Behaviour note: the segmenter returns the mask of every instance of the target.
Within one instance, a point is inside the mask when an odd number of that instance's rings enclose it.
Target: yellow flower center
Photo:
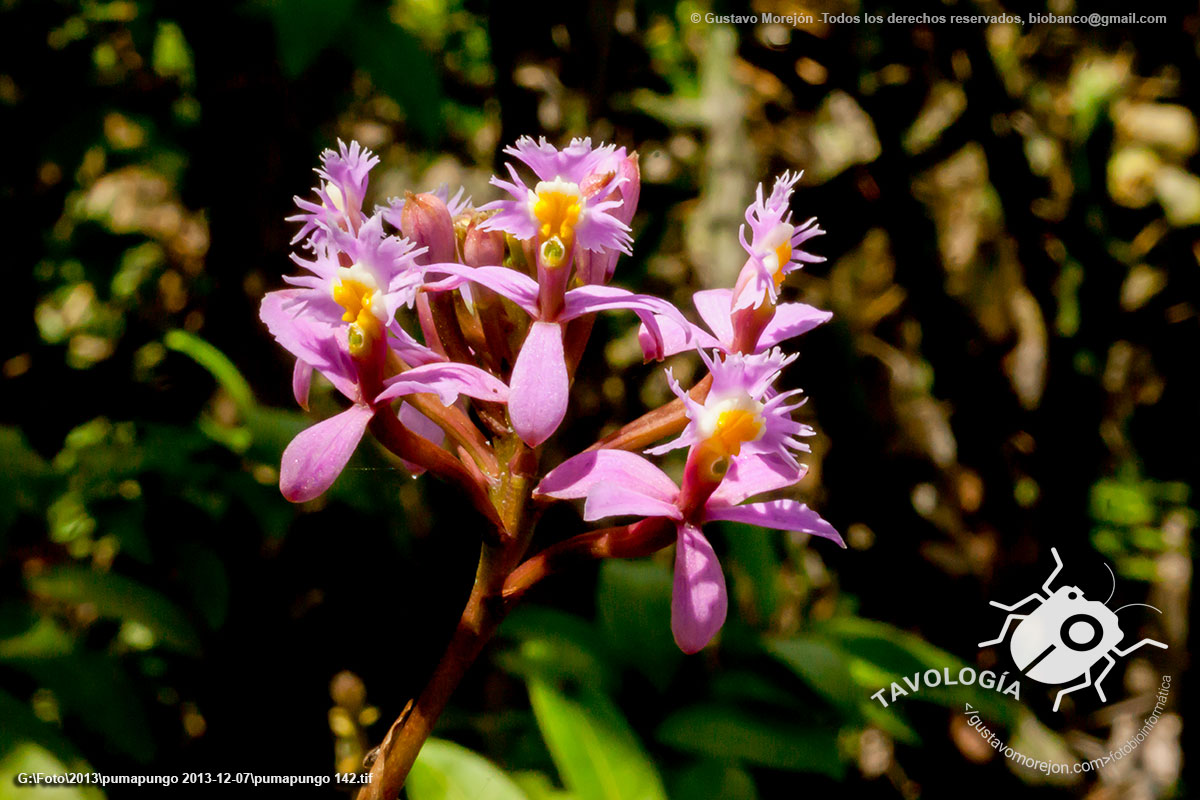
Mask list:
[[[789,239],[777,247],[775,251],[777,266],[773,273],[773,280],[777,290],[780,288],[785,277],[783,267],[792,260],[793,250]]]
[[[376,282],[369,272],[360,265],[356,264],[349,268],[339,268],[338,275],[332,287],[332,298],[345,310],[341,320],[350,323],[350,344],[352,354],[364,348],[382,335],[384,311],[381,295],[378,291]]]
[[[531,203],[533,215],[539,223],[538,236],[543,243],[558,238],[564,254],[569,253],[573,244],[574,230],[582,214],[584,202],[579,188],[575,183],[559,180],[548,182],[540,182],[537,186]]]
[[[718,482],[728,470],[731,458],[740,454],[742,444],[760,439],[765,431],[765,424],[759,411],[760,405],[747,397],[741,402],[723,402],[711,411],[711,430],[698,445],[699,465],[706,479]]]
[[[709,446],[727,456],[739,456],[742,444],[759,439],[764,431],[764,422],[756,412],[740,408],[735,408],[720,412],[714,433],[708,439]]]
[[[776,290],[780,287],[784,279],[784,268],[792,260],[793,252],[791,241],[795,228],[788,223],[782,222],[777,225],[764,237],[763,248],[758,252],[765,253],[762,261],[771,274]]]

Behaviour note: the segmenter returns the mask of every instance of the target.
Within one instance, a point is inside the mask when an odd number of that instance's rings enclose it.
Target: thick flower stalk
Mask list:
[[[506,196],[477,207],[459,191],[409,192],[369,211],[370,174],[380,160],[356,142],[323,152],[313,198],[297,198],[296,274],[263,298],[260,315],[275,339],[296,358],[292,384],[296,402],[308,410],[313,376],[319,373],[347,402],[342,410],[302,431],[283,451],[279,488],[290,501],[308,501],[330,489],[368,433],[412,475],[423,473],[458,485],[482,515],[475,585],[454,634],[429,681],[394,723],[371,760],[362,798],[396,798],[421,746],[458,683],[511,606],[537,581],[586,559],[642,557],[675,544],[675,579],[670,623],[680,649],[692,654],[710,643],[724,622],[728,603],[722,567],[702,528],[712,521],[735,521],[841,540],[832,526],[793,496],[807,468],[800,462],[815,431],[792,417],[802,403],[800,390],[778,386],[785,369],[796,360],[777,346],[829,319],[830,314],[800,303],[779,303],[782,278],[803,264],[821,261],[800,246],[823,231],[812,221],[793,226],[788,202],[800,174],[783,174],[768,197],[760,186],[739,235],[748,257],[735,286],[696,293],[694,303],[706,330],[661,298],[620,288],[619,258],[633,253],[632,223],[642,192],[637,153],[577,138],[563,148],[525,137],[508,149],[507,177],[491,180]],[[667,372],[675,399],[641,416],[548,471],[540,470],[543,447],[566,419],[573,377],[599,311],[630,310],[640,319],[639,337],[648,360],[693,351],[708,373],[687,391]],[[565,538],[528,557],[541,507],[552,501],[582,499],[587,522],[618,515],[633,521]],[[686,450],[680,484],[634,449],[655,456]]]

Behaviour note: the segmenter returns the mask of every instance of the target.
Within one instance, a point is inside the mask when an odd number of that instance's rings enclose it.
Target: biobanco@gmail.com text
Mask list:
[[[1010,24],[1020,25],[1051,24],[1084,25],[1092,27],[1115,25],[1164,24],[1168,22],[1167,15],[1152,15],[1132,13],[1112,14],[1060,15],[1045,13],[984,15],[972,14],[873,14],[869,13],[859,14],[832,13],[779,15],[771,13],[736,15],[694,12],[689,18],[693,24],[756,25],[785,25],[795,27],[818,24],[833,25],[878,24],[911,25]]]

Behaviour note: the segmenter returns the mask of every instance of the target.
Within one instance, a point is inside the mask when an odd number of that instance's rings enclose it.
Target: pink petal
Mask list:
[[[319,371],[341,392],[351,400],[359,400],[358,373],[355,363],[341,342],[345,334],[317,315],[308,307],[314,302],[326,300],[319,291],[291,289],[271,292],[265,295],[260,306],[260,317],[276,340],[287,350]]]
[[[502,381],[483,370],[470,365],[453,362],[440,362],[412,368],[388,380],[386,389],[375,399],[377,404],[403,395],[421,393],[436,393],[444,406],[449,406],[461,395],[502,403],[508,401],[509,389]]]
[[[566,321],[588,313],[592,313],[604,310],[629,310],[638,312],[645,322],[647,316],[660,315],[669,317],[681,325],[686,325],[687,321],[683,316],[671,303],[653,296],[636,294],[618,287],[599,285],[584,285],[568,291],[564,296],[565,302],[563,311],[559,316],[559,321]]]
[[[600,202],[586,209],[575,230],[577,244],[579,248],[595,251],[606,249],[616,250],[631,255],[632,238],[627,225],[605,211],[620,204],[616,202],[610,203]]]
[[[606,517],[631,515],[645,517],[665,517],[673,519],[680,519],[682,514],[675,504],[639,491],[640,487],[611,482],[595,484],[588,494],[584,510],[584,520],[593,521]]]
[[[419,342],[400,325],[398,321],[393,320],[387,331],[392,335],[388,339],[388,346],[408,364],[415,366],[444,361],[445,357]]]
[[[445,434],[441,427],[408,403],[404,402],[400,406],[398,413],[398,419],[412,432],[438,445],[443,443]]]
[[[732,344],[734,336],[732,326],[732,289],[714,289],[696,292],[693,297],[693,302],[699,314],[718,340],[725,346],[720,349],[729,350]]]
[[[375,412],[372,407],[362,404],[355,404],[346,410],[303,431],[294,438],[283,453],[280,474],[280,489],[285,498],[293,502],[305,502],[322,494],[332,485],[350,459]]]
[[[627,156],[622,159],[618,174],[624,180],[619,189],[622,199],[622,205],[615,215],[628,225],[636,212],[640,195],[641,181],[639,159],[636,153]],[[618,155],[624,154],[624,148],[620,149]]]
[[[782,499],[722,508],[710,506],[706,508],[705,520],[724,520],[738,522],[781,530],[801,532],[830,539],[842,547],[846,546],[838,532],[826,521],[805,505],[794,500]]]
[[[525,443],[532,447],[538,446],[551,436],[561,423],[566,413],[569,390],[569,379],[564,358],[561,327],[556,323],[536,321],[532,323],[513,368],[510,381],[509,414],[513,428]]]
[[[668,317],[660,316],[656,318],[662,342],[662,358],[686,351],[701,348],[728,350],[727,346],[699,327],[689,323],[686,328]],[[638,337],[644,353],[649,359],[655,355],[657,343],[644,323],[639,328]]]
[[[630,486],[636,486],[642,494],[667,502],[673,503],[678,494],[678,489],[672,480],[661,470],[646,459],[634,453],[621,450],[601,449],[580,454],[569,459],[550,471],[536,488],[534,493],[561,499],[584,498],[597,484],[605,482],[620,483]]]
[[[299,357],[295,362],[292,382],[294,396],[299,406],[307,411],[313,368]]]
[[[676,644],[686,653],[694,653],[706,646],[726,620],[727,598],[724,576],[714,551],[699,529],[689,524],[679,525],[677,540],[673,590],[671,624]]]
[[[693,327],[671,303],[653,296],[635,294],[617,287],[598,285],[584,285],[566,292],[563,311],[557,317],[560,322],[604,310],[630,310],[637,314],[649,336],[642,344],[647,358],[663,359],[663,335],[659,325],[659,319],[665,317],[677,323],[684,332],[690,332]]]
[[[443,430],[435,423],[408,403],[404,402],[399,406],[398,417],[402,424],[414,433],[440,446],[444,440],[445,435]],[[401,458],[402,463],[414,478],[425,473],[426,469]]]
[[[458,288],[464,280],[482,285],[511,300],[532,316],[536,317],[538,312],[537,304],[539,291],[538,283],[528,276],[509,268],[492,266],[472,267],[451,263],[440,263],[427,266],[425,271],[432,274],[443,273],[454,276],[450,279],[425,288],[430,289],[436,288],[444,290]]]
[[[777,306],[775,315],[764,329],[759,339],[758,349],[766,349],[788,339],[801,335],[832,319],[832,312],[826,311],[801,303],[785,303]]]
[[[733,458],[731,466],[720,485],[710,498],[709,504],[710,508],[733,506],[743,502],[750,497],[794,485],[806,475],[807,465],[800,465],[799,469],[777,457],[767,456],[744,456]]]
[[[538,223],[529,211],[528,198],[531,193],[510,162],[504,165],[513,181],[506,181],[496,176],[491,177],[491,184],[509,193],[513,199],[499,200],[493,201],[480,207],[478,211],[494,211],[495,213],[480,224],[480,230],[498,230],[507,232],[517,239],[522,240],[532,239],[536,236]]]
[[[549,144],[543,136],[536,141],[532,137],[524,136],[513,145],[504,148],[504,152],[517,158],[531,168],[539,179],[548,181],[558,177],[577,183],[581,182],[588,174],[596,170],[598,166],[612,157],[616,149],[615,145],[601,145],[593,148],[590,138],[576,138],[560,150]]]

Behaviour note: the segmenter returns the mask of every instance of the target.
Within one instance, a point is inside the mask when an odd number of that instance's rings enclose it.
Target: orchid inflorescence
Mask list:
[[[843,541],[832,526],[796,499],[747,500],[797,484],[807,470],[797,459],[813,430],[792,419],[801,391],[776,389],[776,380],[793,359],[777,346],[827,321],[831,314],[804,304],[779,302],[785,275],[821,258],[803,251],[804,243],[823,232],[814,219],[793,224],[788,203],[801,174],[783,173],[767,196],[760,185],[738,236],[748,256],[733,288],[697,291],[693,302],[706,327],[692,323],[667,300],[610,286],[619,257],[632,251],[631,224],[641,189],[637,154],[609,144],[593,147],[589,139],[576,139],[563,149],[526,137],[504,150],[536,178],[527,181],[513,164],[490,182],[509,196],[476,208],[460,192],[411,193],[365,212],[369,172],[380,160],[355,142],[322,153],[315,199],[298,199],[295,263],[305,271],[262,300],[261,317],[277,340],[296,357],[293,385],[296,400],[306,410],[312,373],[318,371],[351,402],[347,409],[299,433],[283,453],[279,483],[284,497],[298,503],[318,497],[334,483],[368,429],[415,475],[427,470],[460,486],[489,521],[473,600],[499,599],[504,608],[540,578],[576,557],[637,557],[676,543],[671,625],[677,644],[689,654],[706,646],[724,622],[728,600],[722,570],[702,528],[709,521],[730,520]],[[538,477],[541,448],[565,419],[573,378],[599,311],[630,310],[640,318],[639,341],[647,360],[696,350],[708,374],[686,392],[667,370],[675,401],[650,412]],[[637,522],[591,532],[558,543],[523,561],[541,507],[563,499],[584,499],[583,518],[638,517]],[[653,456],[685,447],[688,455],[679,485],[635,449]],[[497,617],[496,603],[478,603],[463,614]]]

